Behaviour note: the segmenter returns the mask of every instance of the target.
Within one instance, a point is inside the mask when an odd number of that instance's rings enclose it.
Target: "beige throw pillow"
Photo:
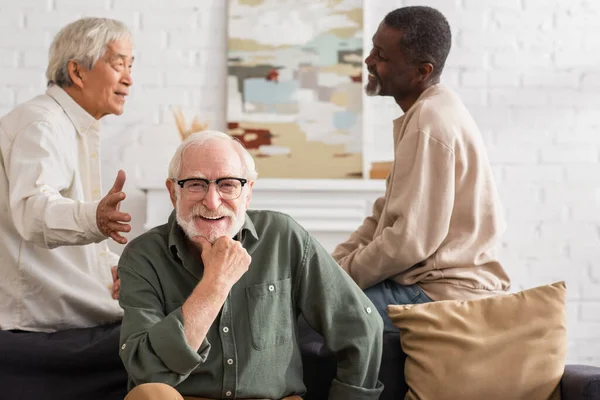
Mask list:
[[[388,305],[388,313],[394,324],[400,329],[402,350],[407,354],[405,369],[405,378],[409,389],[405,400],[518,400],[544,400],[560,398],[559,385],[564,369],[567,343],[565,302],[566,290],[564,281],[516,293],[469,301],[444,301],[415,305]]]

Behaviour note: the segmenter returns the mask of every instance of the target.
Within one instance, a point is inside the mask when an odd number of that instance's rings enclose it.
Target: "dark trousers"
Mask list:
[[[2,399],[11,400],[114,400],[122,400],[127,393],[127,375],[119,356],[119,341],[120,323],[116,324],[48,333],[20,331],[0,331],[0,383]]]

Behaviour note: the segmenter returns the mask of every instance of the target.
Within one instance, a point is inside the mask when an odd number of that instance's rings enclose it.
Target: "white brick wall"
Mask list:
[[[395,0],[365,0],[365,41],[367,45],[382,17],[394,7],[413,4],[429,4],[442,10],[450,21],[454,35],[453,46],[443,80],[458,91],[480,125],[496,175],[509,226],[501,245],[500,251],[516,290],[566,279],[568,287],[569,362],[600,365],[600,159],[600,27],[600,1],[592,0]],[[131,213],[135,222],[131,237],[142,232],[145,196],[136,187],[136,179],[145,175],[165,176],[165,166],[179,140],[168,106],[181,105],[189,117],[197,113],[214,128],[223,129],[225,108],[226,22],[226,0],[179,0],[173,3],[160,0],[0,0],[0,114],[43,89],[47,47],[60,25],[86,14],[120,18],[134,30],[136,43],[135,83],[124,116],[105,118],[103,139],[104,185],[109,188],[118,168],[126,168],[128,197],[123,208]],[[366,156],[374,160],[391,159],[391,119],[399,115],[399,109],[390,99],[370,98],[365,101]]]

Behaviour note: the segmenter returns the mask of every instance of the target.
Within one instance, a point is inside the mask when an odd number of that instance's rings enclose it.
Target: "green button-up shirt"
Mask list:
[[[129,375],[129,387],[149,382],[161,382],[173,386],[184,395],[226,399],[245,398],[263,398],[278,399],[288,395],[305,393],[306,389],[302,379],[302,362],[296,333],[298,315],[303,314],[309,325],[324,336],[328,346],[339,359],[337,375],[331,386],[329,399],[377,399],[384,386],[377,380],[382,350],[382,321],[372,303],[318,242],[289,216],[271,211],[247,211],[244,226],[237,237],[252,258],[249,269],[233,287],[198,351],[192,350],[186,342],[181,307],[203,276],[203,262],[191,254],[185,235],[171,214],[167,224],[157,227],[133,240],[125,249],[120,259],[118,271],[121,280],[120,301],[124,314],[121,330],[120,354]]]

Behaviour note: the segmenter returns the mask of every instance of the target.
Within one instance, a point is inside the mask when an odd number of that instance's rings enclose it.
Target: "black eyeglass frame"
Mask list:
[[[193,177],[180,180],[170,178],[176,183],[183,189],[186,182],[191,181],[201,181],[206,183],[207,187],[210,186],[210,183],[215,183],[220,196],[223,197],[221,193],[218,188],[220,182],[227,180],[235,180],[241,183],[240,194],[234,198],[230,198],[231,201],[239,197],[244,186],[248,181],[247,179],[234,177],[222,177],[214,180],[210,180],[203,178]]]

